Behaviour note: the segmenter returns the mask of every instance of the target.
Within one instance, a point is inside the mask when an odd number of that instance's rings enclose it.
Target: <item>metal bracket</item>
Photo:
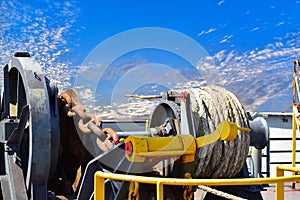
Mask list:
[[[180,125],[181,130],[180,134],[187,134],[192,135],[195,139],[196,137],[196,130],[194,122],[193,115],[191,107],[191,103],[190,94],[188,93],[181,93],[181,99],[180,103],[181,111],[181,127]]]

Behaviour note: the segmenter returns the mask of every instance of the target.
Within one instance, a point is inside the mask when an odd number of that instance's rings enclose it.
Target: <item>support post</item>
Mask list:
[[[254,146],[252,149],[252,154],[254,166],[254,170],[253,174],[254,178],[261,178],[262,173],[261,170],[261,160],[262,154],[261,150],[257,149]]]
[[[294,105],[293,106],[292,126],[292,167],[296,167],[296,136],[297,124],[296,113],[298,113],[297,107]],[[295,182],[292,182],[292,189],[295,189]],[[293,172],[291,173],[294,175],[297,173]]]
[[[163,185],[159,180],[156,184],[157,188],[157,200],[163,200]]]
[[[276,185],[276,200],[284,200],[284,182],[277,182]],[[284,176],[284,170],[280,168],[280,165],[277,165],[276,168],[276,177]]]
[[[97,200],[104,200],[105,198],[105,185],[104,178],[100,176],[101,172],[97,172],[95,173],[94,182],[94,191],[95,191],[94,195],[94,199]]]

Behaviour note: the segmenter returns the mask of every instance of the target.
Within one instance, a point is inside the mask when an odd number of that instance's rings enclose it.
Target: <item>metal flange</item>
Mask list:
[[[28,141],[28,149],[26,153],[28,156],[28,160],[27,169],[23,169],[26,188],[32,199],[47,199],[47,183],[49,176],[51,161],[52,137],[50,109],[46,80],[41,68],[39,64],[33,59],[27,56],[23,57],[14,57],[6,67],[4,77],[4,90],[3,94],[4,100],[3,99],[4,105],[2,113],[2,119],[7,118],[14,118],[21,123],[21,112],[25,106],[29,106],[29,113],[27,121]],[[21,134],[19,140],[19,144],[24,140]]]

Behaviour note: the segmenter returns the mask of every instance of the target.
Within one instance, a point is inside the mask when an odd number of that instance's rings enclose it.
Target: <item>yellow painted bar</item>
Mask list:
[[[126,154],[126,158],[131,162],[144,162],[148,159],[154,158],[152,159],[163,160],[167,158],[165,157],[171,158],[169,157],[181,156],[184,163],[191,162],[195,161],[196,143],[194,137],[190,135],[178,135],[174,137],[150,137],[132,136],[128,136],[125,140],[125,144],[129,144],[129,150],[130,152]]]
[[[297,127],[299,127],[299,124],[297,122],[298,110],[296,106],[294,104],[293,107],[293,112],[292,121],[293,119],[292,124],[292,167],[296,167],[296,135]],[[291,188],[294,189],[295,189],[295,182],[292,182]],[[293,172],[293,175],[295,175],[295,172]]]
[[[297,68],[297,66],[300,66],[300,62],[298,60],[294,60],[294,64],[293,83],[293,104],[292,129],[292,167],[295,167],[296,165],[296,146],[297,128],[300,137],[299,123],[299,119],[297,117],[299,116],[299,112],[297,107],[296,102],[299,102],[299,91],[298,76],[299,72]],[[295,189],[295,182],[292,182],[292,189]],[[293,171],[293,175],[295,175],[295,171]]]
[[[234,123],[233,122],[223,121],[217,127],[215,131],[207,135],[198,137],[195,139],[197,144],[197,148],[200,148],[209,144],[211,144],[215,142],[220,139],[221,140],[231,141],[235,139],[238,134],[238,130],[249,132],[252,130],[248,128],[239,127]]]
[[[186,163],[192,162],[195,160],[195,156],[197,149],[220,140],[231,141],[235,139],[238,134],[238,130],[250,132],[249,128],[238,127],[235,123],[226,121],[222,121],[217,127],[215,131],[207,135],[198,137],[196,139],[190,135],[177,135],[173,137],[149,137],[133,136],[129,136],[125,139],[126,157],[130,162],[147,162],[151,159],[155,159],[156,163],[160,160],[164,160],[168,157],[181,157],[181,162]]]
[[[105,188],[104,179],[109,179],[126,181],[130,181],[142,183],[152,184],[156,184],[157,190],[157,200],[163,200],[163,185],[201,185],[218,186],[241,185],[266,184],[272,183],[276,183],[276,200],[284,200],[284,182],[300,181],[300,175],[284,176],[284,171],[300,172],[300,168],[280,165],[276,165],[276,177],[268,178],[246,178],[224,179],[190,179],[168,178],[147,177],[143,176],[129,175],[122,174],[106,173],[99,171],[95,173],[95,200],[100,200],[105,199]]]
[[[277,182],[276,185],[276,200],[283,200],[284,198],[284,182]],[[283,177],[284,175],[284,169],[281,168],[281,165],[277,165],[276,168],[276,177]]]
[[[146,125],[145,130],[148,131],[148,130],[149,126],[148,128],[149,124],[149,122],[150,121],[146,120],[145,127]]]
[[[152,152],[140,153],[136,154],[141,157],[160,157],[164,158],[164,156],[169,157],[177,156],[188,155],[190,154],[193,155],[195,154],[195,151],[189,150],[191,151],[185,150],[187,151],[184,150],[180,151],[160,151]]]
[[[297,74],[300,72],[297,72],[297,65],[300,66],[300,62],[297,60],[295,60],[294,63],[294,75],[293,73],[294,80],[294,84],[295,88],[294,89],[294,94],[292,95],[295,95],[294,99],[293,97],[294,102],[292,103],[295,103],[296,99],[296,95],[297,97],[298,95],[298,100],[299,102],[299,88],[298,81],[297,77],[298,79]]]
[[[298,85],[299,87],[298,83],[298,79],[297,81],[298,78],[296,72],[294,72],[294,76],[293,89],[293,104],[297,102],[299,102],[299,90]]]
[[[217,130],[207,135],[198,137],[194,140],[196,140],[197,148],[200,148],[209,144],[211,144],[217,141],[220,137],[220,132],[217,128]]]
[[[150,177],[131,175],[120,174],[108,173],[100,172],[100,171],[96,173],[96,177],[101,177],[109,179],[128,181],[136,181],[141,183],[156,184],[158,181],[165,185],[205,185],[216,186],[239,185],[244,185],[263,184],[283,182],[298,181],[300,181],[300,175],[290,176],[279,177],[265,178],[245,178],[223,179],[190,179],[168,178],[160,178]]]
[[[294,95],[298,96],[298,102],[299,100],[299,86],[297,78],[297,76],[298,75],[294,74],[294,78],[295,88],[296,86],[295,90],[295,94]],[[297,99],[295,96],[295,101]]]
[[[156,184],[157,192],[157,200],[163,200],[164,195],[163,194],[163,185],[159,180]]]
[[[300,172],[300,168],[298,167],[294,167],[282,165],[277,165],[276,169],[277,168],[281,170],[295,172]]]
[[[297,124],[296,119],[297,121],[295,110],[296,108],[297,110],[296,106],[293,105],[293,112],[292,121],[293,119],[292,124],[292,132],[293,130],[292,135],[292,167],[295,167],[296,165],[296,131],[297,127],[296,126]]]
[[[102,176],[101,175],[102,172],[99,171],[95,173],[94,178],[94,200],[104,200],[105,198],[105,178]]]

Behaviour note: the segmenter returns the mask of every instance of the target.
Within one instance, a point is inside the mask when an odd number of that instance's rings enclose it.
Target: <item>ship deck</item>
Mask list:
[[[300,183],[297,183],[295,189],[292,189],[291,187],[291,183],[285,183],[284,199],[287,200],[299,200],[300,198]],[[261,193],[263,200],[276,200],[276,188],[275,184],[270,184],[270,186],[264,188],[264,191],[261,191]],[[203,190],[198,189],[195,193],[195,199],[204,199],[205,197],[206,192],[201,191]]]
[[[292,190],[290,182],[285,184],[284,199],[287,200],[299,200],[300,198],[300,183],[297,183],[295,189],[293,189]],[[264,200],[276,200],[276,190],[275,185],[270,185],[270,186],[265,188],[266,190],[267,191],[262,191],[261,193]]]

